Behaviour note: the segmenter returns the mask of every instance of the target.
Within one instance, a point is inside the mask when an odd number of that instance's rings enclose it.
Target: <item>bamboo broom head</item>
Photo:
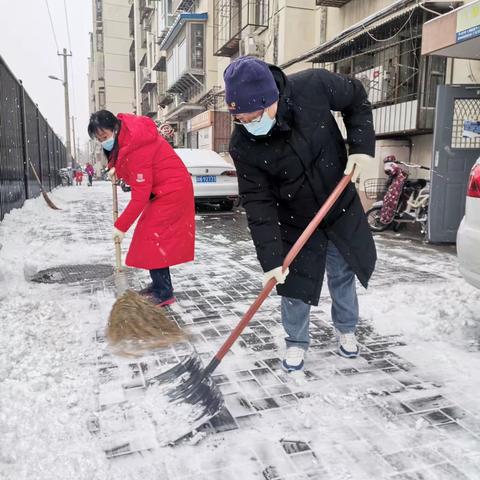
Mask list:
[[[173,319],[169,318],[163,309],[151,303],[135,292],[128,290],[117,299],[112,308],[106,331],[107,340],[118,352],[127,355],[140,355],[142,351],[165,347],[187,339],[187,335],[177,324]]]

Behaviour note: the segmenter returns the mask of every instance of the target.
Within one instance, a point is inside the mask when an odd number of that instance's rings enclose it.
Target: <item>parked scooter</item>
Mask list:
[[[69,186],[73,185],[73,176],[71,170],[72,169],[64,168],[60,168],[62,169],[58,170],[58,174],[60,177],[61,185],[64,186]]]
[[[420,179],[408,180],[409,168],[418,168],[430,171],[428,167],[406,163],[390,159],[390,165],[386,164],[385,172],[389,175],[389,179],[383,182],[383,187],[386,191],[383,199],[374,203],[366,213],[368,222],[371,230],[377,232],[383,231],[391,227],[396,231],[405,223],[420,223],[421,232],[426,238],[428,222],[429,187],[428,180]],[[371,190],[372,180],[377,180],[377,185],[381,184],[380,179],[365,180],[365,192],[371,199],[372,189]],[[374,194],[378,195],[378,188]],[[394,178],[400,175],[400,179]],[[390,207],[392,212],[387,211]]]

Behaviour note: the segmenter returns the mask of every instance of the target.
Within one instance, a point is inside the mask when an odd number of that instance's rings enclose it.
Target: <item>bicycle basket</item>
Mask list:
[[[383,178],[371,178],[373,179],[368,179],[364,181],[364,186],[365,194],[368,199],[375,200],[380,200],[385,194],[387,190],[387,179]]]

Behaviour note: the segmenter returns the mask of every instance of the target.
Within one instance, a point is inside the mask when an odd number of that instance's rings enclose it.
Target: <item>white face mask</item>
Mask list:
[[[115,134],[112,134],[112,136],[106,140],[102,141],[101,144],[104,149],[108,151],[110,151],[113,149],[115,141]]]
[[[242,124],[249,133],[255,136],[263,136],[268,134],[276,123],[276,118],[271,118],[266,110],[263,113],[260,121],[256,121]]]

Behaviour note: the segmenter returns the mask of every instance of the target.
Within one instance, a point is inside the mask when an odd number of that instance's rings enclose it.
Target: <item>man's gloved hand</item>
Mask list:
[[[115,227],[114,226],[112,237],[115,242],[118,238],[121,243],[124,238],[125,234],[125,233],[119,230]]]
[[[282,268],[284,267],[280,266],[264,273],[262,285],[265,286],[271,278],[275,278],[278,284],[282,284],[284,283],[286,278],[289,273],[289,269],[287,268],[284,273]]]
[[[353,154],[349,155],[347,164],[343,175],[349,175],[352,171],[355,166],[355,171],[352,177],[351,181],[355,183],[361,171],[363,170],[370,164],[375,160],[370,155],[364,154]]]
[[[112,182],[116,180],[116,178],[115,171],[116,173],[115,167],[111,167],[107,172],[108,177]]]

